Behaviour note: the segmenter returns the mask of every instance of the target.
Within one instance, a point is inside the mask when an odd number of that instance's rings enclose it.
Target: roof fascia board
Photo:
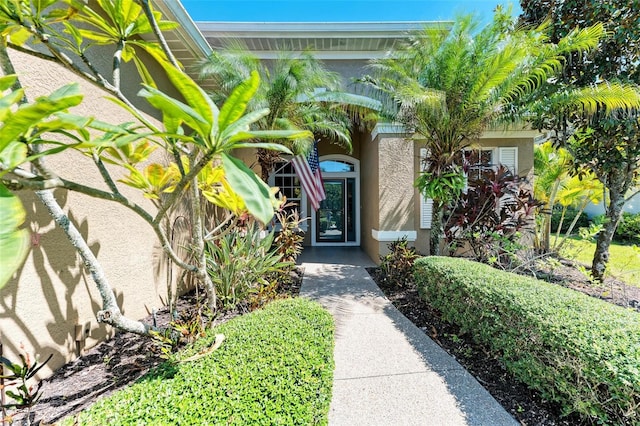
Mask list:
[[[177,22],[180,26],[174,30],[178,34],[185,44],[195,57],[205,57],[211,54],[212,50],[203,34],[191,18],[180,1],[176,0],[153,0],[153,3],[162,14],[165,19]]]
[[[311,53],[316,59],[325,60],[366,60],[382,58],[388,56],[386,52],[368,51],[323,51],[311,50],[303,53]],[[282,52],[276,51],[254,51],[251,53],[260,59],[273,60],[280,58],[282,56]],[[293,51],[293,55],[302,55],[303,51]]]
[[[284,22],[280,23],[266,22],[223,22],[199,21],[197,25],[201,31],[211,37],[221,36],[248,37],[267,37],[287,38],[317,36],[338,38],[351,36],[364,37],[396,37],[409,31],[417,30],[427,27],[441,28],[445,30],[450,28],[451,22],[447,21],[383,22],[340,22],[336,23],[316,22]]]

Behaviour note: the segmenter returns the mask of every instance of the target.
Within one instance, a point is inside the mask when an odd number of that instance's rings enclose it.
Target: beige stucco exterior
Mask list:
[[[62,231],[57,228],[43,206],[33,194],[24,192],[21,197],[28,213],[26,228],[30,231],[32,244],[28,258],[12,280],[0,290],[0,331],[5,356],[14,359],[22,344],[27,352],[44,356],[55,354],[42,373],[44,375],[75,357],[81,350],[89,348],[114,331],[109,327],[97,324],[95,314],[101,307],[101,301],[93,282],[82,266],[74,249]],[[56,199],[85,238],[104,269],[125,315],[135,319],[146,317],[154,309],[162,306],[168,295],[164,256],[157,246],[155,233],[142,219],[129,210],[117,204],[62,190],[55,190]],[[59,66],[13,51],[10,55],[28,98],[33,99],[79,78]],[[47,164],[65,178],[103,189],[104,184],[91,161],[75,152],[67,152],[46,159]],[[133,121],[132,117],[120,107],[105,99],[106,93],[89,83],[80,81],[81,91],[86,98],[74,112],[114,123]],[[122,191],[146,208],[153,211],[151,203],[133,190],[122,185]],[[76,341],[76,324],[90,332],[86,340]],[[113,169],[115,179],[120,177],[117,170]],[[129,91],[138,90],[130,86]]]
[[[43,372],[44,376],[115,331],[97,323],[94,315],[101,307],[99,295],[63,232],[58,229],[34,195],[26,193],[21,197],[28,211],[27,226],[32,236],[32,246],[28,258],[13,280],[0,291],[0,333],[5,355],[14,359],[22,343],[28,352],[46,356],[52,352],[55,356]],[[392,127],[379,126],[372,130],[354,131],[352,152],[322,140],[319,146],[319,156],[341,154],[359,161],[359,184],[360,246],[374,261],[387,252],[389,243],[406,234],[420,253],[428,253],[429,229],[420,229],[419,193],[412,185],[420,169],[419,158],[420,141],[408,141],[405,135]],[[167,272],[165,256],[158,246],[156,236],[145,222],[122,206],[75,193],[55,191],[56,198],[85,237],[104,269],[125,315],[137,319],[145,317],[154,309],[163,306],[171,294],[175,294],[175,275]],[[15,52],[10,53],[29,99],[48,93],[64,84],[79,80],[69,72],[54,64]],[[487,147],[518,146],[518,174],[531,177],[533,168],[533,132],[490,132],[478,143]],[[76,112],[114,123],[133,121],[132,117],[119,107],[103,98],[108,94],[88,83],[80,81],[85,100]],[[102,185],[100,178],[90,160],[74,153],[66,153],[46,161],[64,177],[89,184]],[[341,74],[346,82],[360,75],[367,60],[363,56],[356,59],[341,56],[337,59],[325,61],[329,68]],[[140,89],[140,81],[134,68],[126,66],[123,71],[124,91],[132,96]],[[257,172],[254,150],[243,150],[234,153]],[[159,69],[151,70],[162,88],[174,94]],[[86,340],[75,341],[78,324],[83,331],[88,324],[89,335]],[[139,203],[152,210],[151,202],[123,187]],[[97,61],[101,70],[110,68],[109,54]],[[175,47],[189,44],[189,36],[171,41]],[[141,100],[136,104],[150,114],[155,112]],[[305,237],[305,245],[311,245],[311,228]],[[164,7],[170,7],[173,0],[157,2]],[[176,241],[175,246],[186,245]]]

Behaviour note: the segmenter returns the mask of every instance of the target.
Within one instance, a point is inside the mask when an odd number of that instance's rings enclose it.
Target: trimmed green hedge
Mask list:
[[[133,385],[99,401],[87,411],[82,413],[79,419],[81,425],[259,425],[327,425],[332,386],[333,370],[334,325],[331,315],[316,303],[298,298],[270,303],[264,309],[234,319],[216,328],[209,338],[202,339],[180,357],[185,359],[211,344],[215,333],[223,333],[226,337],[221,347],[216,351],[196,361],[173,364],[166,363],[142,378]]]
[[[529,278],[497,270],[486,265],[458,258],[428,257],[419,259],[415,262],[415,278],[422,296],[430,304],[441,311],[445,320],[459,325],[463,332],[469,332],[476,341],[484,345],[500,358],[508,370],[524,383],[540,392],[545,399],[560,403],[565,414],[576,413],[590,422],[614,424],[640,424],[640,316],[637,312],[619,307],[566,288]]]

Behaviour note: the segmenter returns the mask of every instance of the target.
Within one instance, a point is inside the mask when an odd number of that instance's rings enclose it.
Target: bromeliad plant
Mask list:
[[[233,90],[220,108],[180,67],[167,47],[160,30],[172,27],[163,23],[147,1],[121,0],[98,0],[95,11],[83,2],[65,0],[69,8],[60,9],[54,1],[14,0],[0,4],[0,30],[11,48],[60,64],[111,94],[111,100],[126,109],[136,120],[135,124],[112,125],[92,118],[70,114],[67,110],[83,101],[77,84],[68,85],[47,96],[28,102],[16,76],[0,78],[0,88],[5,93],[0,104],[0,222],[0,248],[13,256],[1,265],[0,285],[7,281],[26,253],[26,233],[18,229],[25,215],[13,192],[33,189],[56,222],[64,230],[86,265],[102,297],[102,310],[96,314],[99,321],[138,334],[149,334],[150,326],[123,316],[104,271],[84,240],[57,203],[51,189],[62,188],[117,203],[137,214],[154,230],[164,251],[174,264],[191,273],[207,291],[209,309],[214,312],[217,305],[215,285],[207,271],[205,244],[235,224],[234,218],[250,215],[259,223],[268,223],[278,205],[272,190],[231,152],[246,147],[290,151],[278,144],[252,142],[256,140],[309,138],[311,133],[303,131],[252,131],[252,125],[270,112],[265,109],[248,112],[247,106],[259,87],[259,77],[255,72]],[[137,67],[145,84],[138,94],[159,111],[163,126],[157,126],[138,110],[120,88],[120,60],[135,60],[138,48],[144,49],[162,68],[182,100],[172,97],[161,91],[143,67]],[[106,189],[67,179],[47,165],[44,158],[68,150],[78,151],[92,161]],[[190,213],[190,258],[179,257],[170,243],[168,225],[173,209],[185,202]],[[94,45],[115,42],[112,76],[103,75],[91,62],[89,53]],[[227,209],[227,219],[213,227],[205,221],[206,204]],[[154,202],[155,209],[150,209],[124,194],[120,185],[133,186]],[[153,150],[163,150],[172,163],[146,165]],[[7,74],[14,72],[4,45],[0,45],[3,70]],[[154,33],[160,42],[137,42],[140,33]],[[122,170],[126,177],[117,181],[107,163]],[[45,47],[45,53],[33,50],[31,46],[40,43]],[[82,66],[73,62],[72,57],[80,57]]]

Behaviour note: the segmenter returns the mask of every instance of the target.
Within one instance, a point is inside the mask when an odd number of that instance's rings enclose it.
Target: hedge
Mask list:
[[[234,319],[216,328],[209,338],[202,339],[179,357],[185,359],[212,344],[214,334],[223,333],[226,337],[221,347],[209,355],[192,362],[165,363],[128,388],[123,389],[100,401],[79,416],[79,425],[248,425],[302,425],[327,424],[332,385],[333,369],[334,324],[331,315],[317,304],[303,299],[292,299],[270,303],[264,309]]]
[[[458,258],[428,257],[417,260],[415,264],[415,278],[421,295],[430,304],[441,311],[445,320],[456,324],[501,360],[507,370],[528,386],[539,391],[543,398],[560,403],[564,415],[575,413],[588,422],[610,424],[640,424],[640,317],[638,313],[560,286],[498,270],[486,265]]]

